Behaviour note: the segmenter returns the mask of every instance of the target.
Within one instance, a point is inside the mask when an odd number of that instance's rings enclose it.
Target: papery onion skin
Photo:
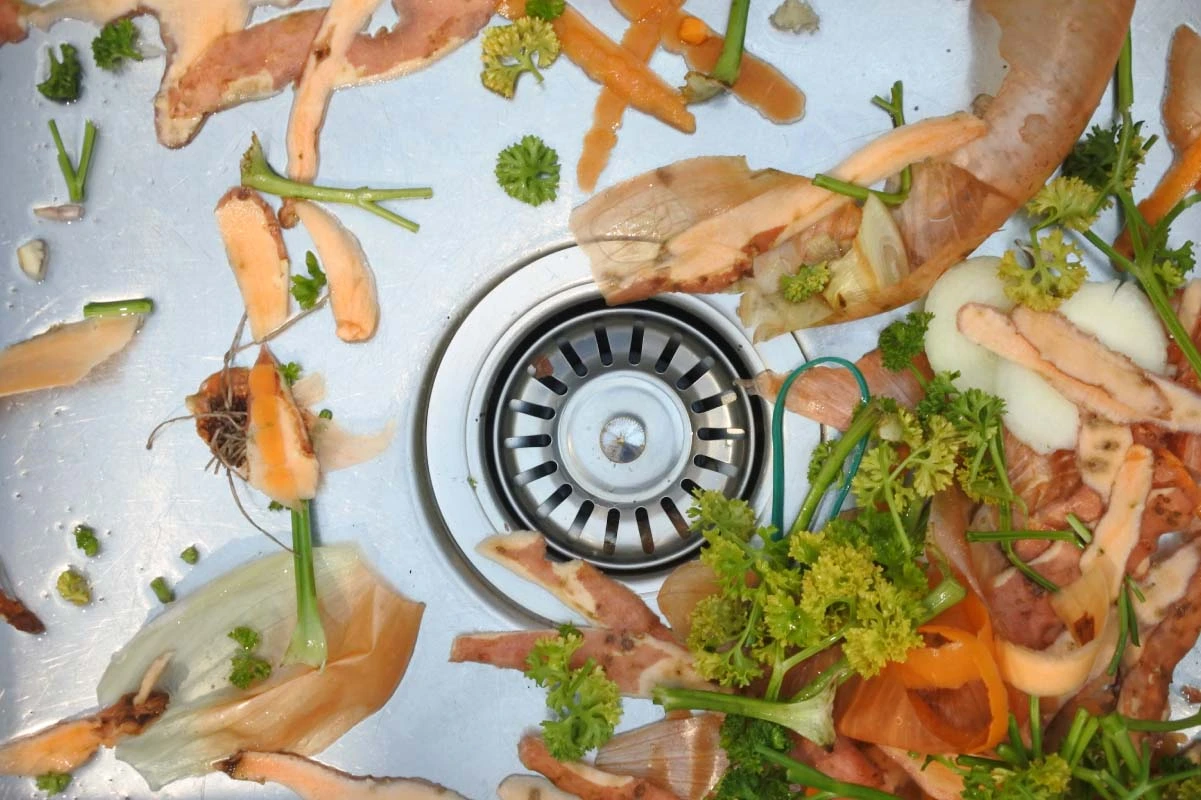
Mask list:
[[[664,719],[618,735],[600,748],[595,759],[596,766],[607,772],[652,780],[685,800],[701,800],[709,794],[726,771],[728,760],[720,744],[720,731],[723,715],[702,712],[694,716]]]
[[[119,744],[116,756],[135,767],[155,790],[173,780],[207,773],[215,762],[242,750],[286,751],[309,756],[322,750],[388,701],[406,670],[425,606],[402,597],[375,575],[354,545],[315,548],[314,558],[322,618],[328,638],[329,658],[323,672],[303,667],[286,667],[249,691],[236,690],[227,682],[229,659],[236,647],[225,634],[239,624],[255,628],[262,636],[259,652],[275,664],[281,659],[296,621],[291,553],[282,553],[257,560],[225,575],[179,601],[145,627],[113,660],[101,681],[98,692],[102,700],[132,690],[148,664],[167,649],[176,652],[161,684],[172,696],[172,706],[147,733]]]
[[[660,611],[667,620],[672,632],[679,641],[685,642],[690,632],[692,612],[699,601],[720,591],[714,572],[711,568],[698,560],[693,560],[679,566],[666,578],[660,588],[657,598]]]

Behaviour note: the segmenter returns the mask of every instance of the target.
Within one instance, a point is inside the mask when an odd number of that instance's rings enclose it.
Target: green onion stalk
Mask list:
[[[290,645],[284,656],[284,664],[301,663],[319,669],[323,667],[327,659],[328,647],[318,605],[313,555],[311,509],[309,500],[300,500],[298,506],[291,510],[294,564],[297,605],[297,622]]]

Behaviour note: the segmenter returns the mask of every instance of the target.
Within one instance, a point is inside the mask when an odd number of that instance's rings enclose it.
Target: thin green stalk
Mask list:
[[[85,318],[102,317],[113,317],[150,314],[154,309],[154,302],[148,298],[131,299],[108,301],[90,302],[84,305],[83,314]]]
[[[67,153],[55,120],[51,119],[48,124],[57,152],[57,161],[67,186],[70,200],[74,203],[80,203],[84,200],[86,186],[97,130],[93,122],[89,120],[85,121],[84,138],[78,168],[73,165]]]
[[[1092,540],[1093,534],[1075,514],[1069,513],[1066,517],[1066,522],[1081,542],[1085,545],[1089,544]]]
[[[826,190],[847,196],[859,201],[866,201],[869,196],[874,195],[888,206],[896,206],[904,202],[908,195],[908,187],[902,185],[902,189],[895,192],[885,192],[868,188],[836,178],[827,174],[819,173],[812,180],[813,185]],[[904,171],[901,179],[904,181]]]
[[[297,601],[297,624],[289,647],[284,657],[284,663],[303,663],[318,669],[322,668],[326,662],[328,651],[326,638],[319,612],[313,557],[311,509],[309,500],[301,500],[298,507],[291,510],[295,580]]]
[[[413,232],[420,230],[418,224],[380,205],[380,201],[403,199],[428,199],[434,194],[429,187],[402,189],[372,189],[368,187],[345,189],[315,185],[291,180],[274,171],[267,161],[258,138],[254,136],[250,147],[243,156],[241,163],[241,181],[244,186],[281,197],[356,206]]]
[[[744,48],[747,24],[749,14],[750,0],[732,0],[722,49],[710,77],[728,86],[732,86],[739,77]]]
[[[1073,531],[1023,530],[1004,530],[1002,531],[966,531],[966,539],[970,542],[1013,542],[1025,540],[1065,541],[1081,546],[1077,536]]]
[[[1016,554],[1012,541],[1001,542],[1001,547],[1006,557],[1015,568],[1030,580],[1045,590],[1051,592],[1058,592],[1060,587],[1056,584],[1042,575],[1023,560]]]
[[[790,534],[809,529],[816,514],[825,493],[842,472],[844,462],[851,454],[874,430],[882,415],[881,409],[876,405],[869,404],[860,411],[837,442],[816,476],[803,502],[797,517],[789,531]]]
[[[763,745],[757,745],[756,750],[762,759],[786,770],[789,780],[806,787],[829,793],[834,796],[859,800],[897,800],[897,796],[880,790],[834,779],[808,765],[793,759],[784,754]]]
[[[781,689],[783,680],[787,673],[797,665],[834,645],[842,638],[844,631],[839,630],[811,646],[795,653],[774,666],[764,696],[767,700],[777,700]]]

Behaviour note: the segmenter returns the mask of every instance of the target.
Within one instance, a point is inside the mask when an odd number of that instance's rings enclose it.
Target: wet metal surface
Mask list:
[[[34,638],[0,625],[0,740],[94,707],[96,684],[113,652],[160,609],[149,582],[164,575],[179,596],[274,546],[237,513],[224,479],[202,472],[209,455],[187,422],[167,431],[148,452],[145,439],[157,422],[184,413],[183,398],[219,365],[242,311],[211,212],[219,196],[237,180],[238,159],[256,130],[274,164],[282,165],[290,93],[215,116],[190,146],[171,152],[154,143],[151,102],[163,65],[159,58],[132,65],[119,75],[100,72],[85,57],[85,98],[68,108],[48,103],[33,91],[45,68],[45,44],[71,41],[85,54],[95,29],[71,22],[0,50],[0,157],[0,341],[12,342],[78,316],[85,301],[149,295],[158,307],[130,347],[75,387],[0,400],[0,554],[14,587],[44,620],[49,633]],[[344,425],[363,432],[395,419],[400,431],[390,450],[370,464],[329,476],[315,505],[317,531],[324,541],[355,540],[399,590],[429,605],[412,665],[391,702],[324,753],[322,759],[353,773],[422,776],[475,798],[490,797],[503,776],[521,769],[514,750],[520,733],[543,718],[543,693],[515,673],[445,662],[454,633],[519,625],[533,613],[565,617],[533,588],[516,604],[501,601],[489,586],[502,578],[469,561],[446,531],[452,524],[482,539],[492,521],[486,499],[449,520],[432,497],[430,474],[466,489],[475,478],[468,454],[446,453],[446,440],[424,428],[422,401],[449,338],[480,298],[518,265],[567,243],[569,210],[584,199],[572,175],[598,90],[566,58],[549,70],[543,86],[524,81],[512,103],[489,94],[479,85],[478,41],[422,72],[392,83],[338,92],[331,105],[322,140],[321,180],[336,185],[431,185],[435,198],[399,208],[423,226],[416,236],[354,209],[337,212],[359,237],[375,268],[383,310],[379,331],[370,343],[351,346],[336,339],[328,312],[308,317],[277,342],[275,354],[326,376],[329,406]],[[798,124],[778,128],[727,97],[697,111],[698,133],[686,137],[636,112],[628,113],[602,187],[673,160],[700,155],[745,153],[752,165],[809,173],[828,167],[888,125],[868,99],[903,78],[912,118],[964,108],[988,81],[989,58],[973,58],[968,3],[957,0],[842,3],[812,0],[823,19],[819,36],[798,38],[769,29],[770,2],[753,6],[748,46],[792,76],[809,94],[808,116]],[[496,153],[527,133],[537,133],[560,152],[564,178],[558,200],[535,209],[514,202],[497,189],[492,172]],[[1143,0],[1136,25],[1137,113],[1156,131],[1167,33],[1182,19],[1201,25],[1201,13],[1193,0]],[[69,225],[35,220],[31,207],[67,200],[45,122],[53,116],[74,153],[87,117],[100,128],[84,220]],[[78,773],[66,797],[150,797],[139,775],[105,752]],[[807,354],[859,355],[872,339],[878,320],[806,333],[800,338]],[[286,797],[282,789],[238,784],[216,775],[174,784],[156,795],[165,798]],[[87,573],[97,598],[86,610],[65,604],[53,592],[55,576],[71,564]],[[16,268],[15,247],[36,236],[50,243],[46,281],[34,285]],[[580,9],[614,37],[625,25],[606,2],[581,0]],[[69,532],[82,521],[97,529],[103,551],[93,560],[76,551]],[[250,513],[273,532],[286,533],[288,521],[247,492]],[[724,2],[705,0],[688,6],[719,29],[726,15]],[[32,797],[32,782],[0,777],[0,799]],[[659,53],[651,64],[676,83],[685,71],[677,58]],[[768,362],[783,360],[797,345],[781,339],[760,349]],[[299,229],[285,233],[295,265],[311,245]],[[625,726],[656,717],[649,703],[629,702]],[[195,543],[201,562],[190,568],[177,555]],[[1168,160],[1160,146],[1146,173],[1157,176]],[[813,442],[817,430],[794,418],[789,426]],[[793,474],[803,472],[804,453],[794,453]]]

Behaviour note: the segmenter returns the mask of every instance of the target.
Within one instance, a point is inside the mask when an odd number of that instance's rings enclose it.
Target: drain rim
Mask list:
[[[480,555],[474,548],[487,536],[513,529],[503,510],[480,484],[487,473],[482,449],[471,445],[483,433],[484,383],[497,361],[519,338],[518,325],[532,315],[543,316],[546,305],[562,306],[598,296],[586,255],[571,242],[514,265],[506,275],[464,303],[461,315],[449,329],[430,361],[417,411],[415,444],[421,469],[417,477],[425,493],[424,511],[440,546],[486,607],[511,625],[544,625],[579,618],[546,592]],[[754,371],[790,369],[805,359],[794,337],[784,336],[754,346],[736,317],[737,298],[730,295],[670,295],[671,302],[694,312],[719,331]],[[623,583],[656,608],[655,596],[667,572],[660,569],[650,573],[620,576]],[[785,427],[788,452],[809,452],[819,440],[818,426],[798,421]],[[785,509],[798,509],[806,487],[802,465],[786,491]],[[749,501],[758,515],[766,512],[770,497],[769,481],[760,479]],[[770,448],[765,445],[762,464],[770,461]]]

